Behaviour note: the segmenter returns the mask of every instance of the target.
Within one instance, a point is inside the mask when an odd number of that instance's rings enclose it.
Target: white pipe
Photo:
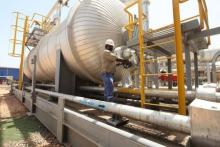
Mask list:
[[[220,92],[216,92],[216,83],[214,86],[211,82],[210,84],[201,86],[194,91],[186,91],[186,99],[191,101],[195,99],[196,98],[209,101],[216,102],[220,102]],[[167,99],[178,99],[178,93],[177,91],[167,90],[157,90],[147,89],[145,93],[146,96],[149,97],[157,97]],[[82,86],[81,85],[80,90],[86,91],[103,92],[104,90],[104,88],[100,87]],[[126,92],[121,92],[116,88],[115,87],[114,92],[123,93],[125,93]],[[138,94],[138,92],[136,93],[127,93],[128,94]]]
[[[210,65],[211,64],[207,63],[207,77],[208,83],[211,83],[211,76],[210,69]]]
[[[108,125],[99,121],[93,119],[86,116],[65,108],[64,110],[65,112],[73,115],[84,120],[94,124],[95,125],[96,125],[102,128],[106,129],[119,135],[130,139],[131,140],[135,142],[137,142],[144,145],[148,147],[165,147],[165,146],[152,141],[145,138],[140,137],[125,131],[119,129]],[[67,127],[70,127],[71,129],[75,129],[70,126]],[[82,134],[80,135],[82,135],[88,139],[90,138],[88,138]]]
[[[36,92],[44,93],[45,94],[56,97],[61,97],[65,99],[73,102],[91,107],[97,109],[117,114],[131,118],[142,121],[146,122],[163,127],[187,133],[190,133],[190,119],[188,116],[184,116],[176,114],[151,110],[140,108],[125,105],[108,102],[90,99],[81,97],[63,94],[55,92],[38,89],[36,89]],[[29,89],[31,88],[26,88]]]
[[[147,89],[145,93],[146,96],[148,97],[152,96],[166,99],[177,99],[178,97],[178,93],[177,91],[165,90],[161,90],[155,89],[157,90]],[[102,87],[86,86],[82,86],[78,88],[81,89],[79,90],[86,91],[103,92],[104,90],[104,88]],[[186,91],[186,97],[188,100],[192,100],[195,99],[196,94],[195,91]],[[114,92],[122,93],[125,93],[120,91],[116,88],[115,87]],[[126,93],[128,94],[136,94],[134,93]],[[137,94],[139,94],[138,91]]]
[[[198,87],[200,88],[197,88],[196,93],[196,98],[209,101],[216,102],[220,102],[220,93],[218,92],[216,92],[216,86],[215,88],[211,87],[204,87],[206,88],[202,87]]]
[[[150,3],[149,0],[143,0],[142,4],[143,10],[143,14],[144,12],[145,18],[143,20],[143,29],[144,31],[148,31],[149,29],[149,7]]]

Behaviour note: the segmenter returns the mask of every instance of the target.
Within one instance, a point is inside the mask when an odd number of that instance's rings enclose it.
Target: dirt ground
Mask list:
[[[0,85],[0,119],[4,119],[14,117],[20,117],[25,115],[26,113],[26,108],[22,105],[18,99],[15,99],[15,97],[9,93],[10,89],[10,87],[6,85]]]
[[[33,116],[28,116],[27,114],[27,110],[19,100],[9,93],[10,91],[10,87],[6,85],[0,85],[0,147],[33,147],[37,146],[44,147],[58,147],[62,146],[57,140],[54,135],[53,135]]]

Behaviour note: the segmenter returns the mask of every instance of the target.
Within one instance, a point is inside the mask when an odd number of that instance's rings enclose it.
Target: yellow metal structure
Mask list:
[[[128,9],[132,7],[139,2],[135,1],[133,2],[127,6],[126,6],[124,10],[126,10],[124,11],[128,14],[129,20],[129,24],[124,27],[128,30],[128,34],[130,40],[132,38],[132,34],[134,29],[134,25],[138,22],[134,22],[133,14],[128,11]]]
[[[26,43],[29,31],[34,25],[38,25],[39,28],[45,31],[49,32],[51,28],[50,21],[49,19],[42,15],[35,13],[33,15],[32,19],[29,20],[29,17],[19,12],[15,12],[12,14],[15,14],[15,24],[12,25],[12,39],[10,39],[10,44],[12,47],[9,51],[9,55],[15,57],[20,57],[19,79],[18,84],[18,88],[21,89],[22,89],[23,79],[23,68],[24,58]]]
[[[40,14],[36,13],[35,12],[30,20],[29,21],[29,17],[19,12],[12,13],[16,15],[15,23],[16,24],[12,25],[12,30],[13,36],[11,40],[10,38],[10,45],[12,45],[12,48],[9,49],[9,55],[15,57],[19,57],[21,58],[20,62],[19,77],[18,87],[21,91],[22,87],[23,81],[23,67],[25,50],[27,38],[30,30],[37,25],[39,29],[40,29],[46,32],[49,32],[54,25],[50,22],[52,22],[50,19],[53,13],[57,11],[59,11],[59,22],[60,20],[61,14],[61,10],[62,6],[66,6],[69,0],[61,0],[57,1],[53,7],[49,12],[47,16],[44,16]]]
[[[22,87],[23,81],[23,66],[24,60],[25,46],[26,41],[27,37],[28,29],[28,16],[26,16],[24,22],[24,28],[23,35],[22,39],[23,37],[22,41],[21,54],[20,66],[19,71],[19,78],[18,87],[21,91]]]
[[[183,50],[182,33],[181,28],[180,13],[179,4],[180,4],[179,0],[173,0],[173,11],[174,23],[175,37],[176,53],[177,71],[178,96],[179,98],[178,102],[179,104],[179,114],[186,115],[186,110],[185,93],[185,89],[184,72],[183,55]]]
[[[145,75],[144,77],[145,72],[144,57],[144,46],[143,29],[143,15],[142,0],[138,0],[138,22],[139,36],[138,34],[139,41],[140,57],[140,77],[141,83],[140,87],[141,103],[141,107],[144,107],[145,99]]]
[[[9,55],[15,57],[21,57],[20,63],[19,74],[18,88],[21,90],[22,89],[23,73],[23,64],[24,60],[25,46],[29,26],[29,22],[28,17],[23,14],[18,12],[14,12],[16,19],[15,18],[15,23],[16,24],[12,25],[12,33],[13,38],[11,39],[10,40],[10,45],[12,45],[12,49],[10,50],[9,51]]]
[[[44,30],[45,31],[49,32],[53,26],[50,24],[51,20],[51,19],[45,16],[38,13],[34,13],[31,19],[30,20],[30,27],[31,29],[34,25],[38,25],[40,29]]]
[[[208,14],[208,10],[206,2],[206,0],[198,0],[199,10],[200,17],[200,21],[201,27],[202,29],[206,27],[206,30],[210,29],[209,28],[209,23]],[[208,43],[210,46],[211,41],[210,36],[208,36]]]
[[[21,36],[23,36],[24,31],[24,27],[25,15],[22,15],[24,14],[18,12],[14,12],[13,15],[15,15],[15,23],[11,26],[12,30],[12,39],[11,37],[10,41],[11,49],[10,47],[8,55],[15,57],[20,57],[21,53],[20,51],[16,51],[18,50],[18,46],[20,46],[21,47],[23,42]]]
[[[154,76],[165,75],[160,73],[150,74],[145,74],[145,65],[143,64],[147,63],[157,61],[161,59],[155,59],[145,60],[145,56],[144,51],[146,49],[152,49],[157,46],[171,43],[175,43],[176,47],[176,57],[168,57],[165,59],[169,59],[176,58],[177,64],[177,68],[178,88],[179,106],[178,111],[179,109],[179,114],[186,115],[185,93],[184,69],[183,58],[183,47],[182,36],[181,23],[186,22],[195,18],[199,17],[200,19],[201,29],[204,29],[205,26],[207,30],[209,29],[208,16],[208,11],[207,7],[206,2],[205,0],[198,0],[199,10],[199,15],[193,16],[189,18],[182,20],[180,18],[180,11],[179,7],[181,3],[187,2],[189,0],[172,0],[173,2],[173,13],[174,23],[160,28],[155,30],[151,30],[151,29],[147,32],[143,32],[143,18],[144,18],[142,10],[143,10],[142,5],[142,0],[137,0],[126,6],[125,11],[128,15],[129,19],[128,25],[124,26],[127,30],[129,35],[129,39],[131,39],[133,31],[134,25],[138,24],[138,32],[140,55],[140,89],[137,91],[140,93],[141,99],[141,106],[143,107],[146,105],[150,105],[162,107],[163,106],[155,104],[147,103],[145,101],[145,83],[147,76]],[[175,36],[175,40],[165,41],[167,42],[162,42],[151,45],[144,45],[144,35],[152,35],[150,34],[172,27],[174,27]],[[135,5],[136,4],[138,4],[138,21],[134,22],[133,18],[133,14],[132,14],[127,10],[131,7]],[[208,44],[210,44],[210,37],[208,37]],[[171,75],[174,73],[166,73],[166,75]]]

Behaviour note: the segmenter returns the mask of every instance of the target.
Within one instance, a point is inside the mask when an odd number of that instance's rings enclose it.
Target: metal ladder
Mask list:
[[[8,55],[14,57],[19,57],[20,59],[19,78],[18,84],[18,88],[21,90],[23,82],[23,65],[24,61],[25,47],[29,46],[34,48],[39,41],[41,37],[48,33],[52,27],[50,24],[50,20],[45,17],[45,16],[35,13],[33,15],[32,19],[29,19],[29,17],[19,12],[15,12],[13,13],[15,16],[15,21],[13,25],[11,26],[12,30],[12,36],[9,42],[10,48],[9,46],[9,51]],[[31,34],[29,32],[32,27],[36,26],[37,24],[39,27],[37,34],[41,33],[43,35],[39,36],[38,34],[38,42],[37,42],[34,44],[28,42],[32,42],[30,38],[35,38],[30,36]],[[35,35],[36,37],[36,34],[33,34],[33,36]]]
[[[19,75],[18,88],[21,90],[23,82],[23,67],[24,57],[25,49],[25,45],[27,38],[28,29],[29,27],[28,16],[27,16],[23,14],[18,12],[14,12],[16,19],[15,24],[11,26],[13,31],[12,30],[12,34],[13,36],[11,40],[10,38],[10,45],[12,45],[12,49],[10,50],[9,48],[9,55],[15,57],[19,57],[21,58],[20,61]]]
[[[158,104],[146,103],[145,96],[145,89],[147,93],[147,91],[145,88],[145,81],[147,77],[151,76],[166,75],[164,74],[159,73],[149,74],[145,73],[145,64],[148,62],[152,62],[156,60],[158,61],[158,59],[149,60],[145,60],[144,55],[145,57],[145,51],[154,49],[154,47],[171,43],[174,43],[176,48],[177,73],[178,89],[178,98],[179,96],[178,105],[179,105],[178,110],[179,114],[186,115],[186,108],[185,91],[184,70],[183,61],[183,57],[182,52],[183,54],[182,32],[181,28],[180,11],[180,7],[179,9],[180,4],[185,2],[189,0],[172,0],[173,4],[173,13],[174,23],[168,26],[163,27],[153,31],[146,33],[152,33],[156,31],[161,30],[167,27],[174,27],[174,31],[175,33],[174,38],[175,39],[164,42],[157,43],[152,45],[146,45],[144,42],[144,37],[145,33],[143,30],[143,20],[144,16],[143,15],[142,0],[138,0],[133,2],[125,7],[125,12],[128,14],[129,18],[129,24],[124,27],[127,29],[129,35],[129,39],[131,39],[133,34],[136,32],[135,25],[139,24],[138,25],[138,37],[139,41],[140,57],[140,90],[141,102],[141,106],[144,107],[147,105],[163,107],[167,107],[170,108],[169,106]],[[184,20],[186,21],[193,18],[199,17],[200,19],[201,29],[205,29],[208,30],[209,28],[208,17],[208,11],[207,7],[206,2],[205,0],[198,0],[199,12],[199,13],[200,14]],[[138,21],[136,22],[134,21],[133,16],[128,10],[131,7],[135,5],[136,4],[138,4]],[[165,74],[169,76],[170,79],[170,77],[173,73],[170,72]],[[210,44],[210,36],[206,39],[208,40],[208,44]],[[170,60],[174,57],[169,57],[165,59],[170,59]]]

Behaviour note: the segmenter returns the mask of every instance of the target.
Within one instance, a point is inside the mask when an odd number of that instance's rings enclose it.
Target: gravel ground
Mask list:
[[[55,136],[50,133],[34,116],[28,116],[26,115],[27,111],[26,109],[20,101],[13,96],[9,94],[10,88],[9,86],[1,85],[0,86],[0,147],[54,147],[59,147],[64,146],[58,142]]]
[[[0,119],[10,118],[13,117],[17,117],[24,116],[26,113],[26,108],[21,104],[19,100],[14,97],[14,96],[9,93],[10,89],[10,87],[9,86],[1,85],[0,86]]]

